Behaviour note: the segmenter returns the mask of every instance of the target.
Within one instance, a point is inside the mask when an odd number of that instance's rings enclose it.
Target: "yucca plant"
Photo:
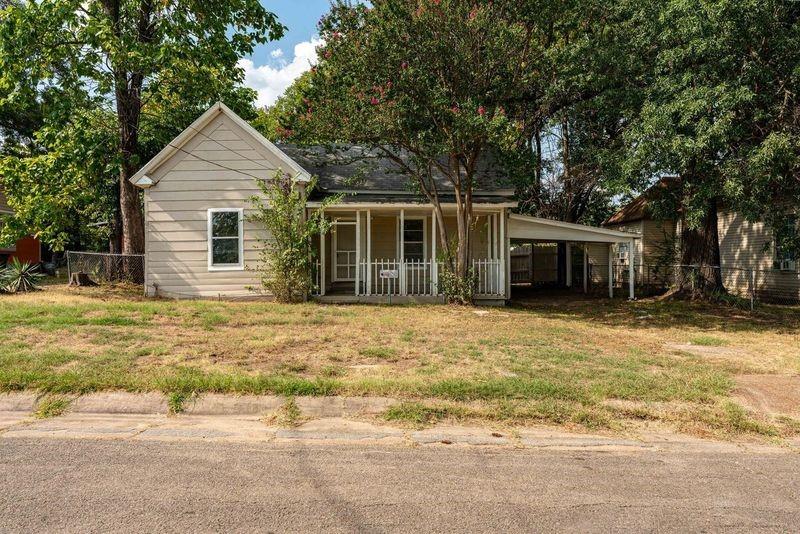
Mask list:
[[[0,273],[0,288],[5,291],[10,293],[34,291],[40,289],[38,282],[45,276],[39,270],[39,266],[28,263],[23,263],[14,257]]]

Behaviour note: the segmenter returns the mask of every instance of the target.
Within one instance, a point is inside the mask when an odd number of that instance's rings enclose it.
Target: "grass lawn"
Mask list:
[[[385,306],[281,305],[271,303],[149,300],[123,290],[50,286],[43,292],[21,295],[0,295],[0,391],[31,389],[54,393],[84,393],[98,390],[159,391],[181,395],[209,392],[300,395],[374,395],[398,397],[402,402],[385,413],[385,419],[422,424],[443,419],[484,420],[513,424],[545,422],[594,428],[622,429],[644,425],[663,426],[697,434],[724,436],[751,434],[787,436],[800,432],[800,423],[788,417],[771,417],[744,409],[733,397],[736,374],[795,375],[800,373],[800,308],[765,308],[752,315],[738,310],[690,303],[549,300],[522,307],[491,309],[443,306]]]

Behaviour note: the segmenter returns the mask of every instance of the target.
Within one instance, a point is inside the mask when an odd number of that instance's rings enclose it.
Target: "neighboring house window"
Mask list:
[[[404,256],[405,260],[419,260],[421,261],[425,259],[425,220],[421,219],[406,219],[404,222]]]
[[[626,264],[629,259],[630,247],[628,243],[618,243],[618,252],[617,257],[618,261],[622,264]]]
[[[792,245],[797,242],[798,232],[798,222],[797,217],[792,216],[787,219],[785,227],[775,234],[775,268],[780,270],[793,271],[797,271],[797,255]]]
[[[242,270],[244,265],[243,258],[243,210],[234,208],[208,209],[208,270]]]

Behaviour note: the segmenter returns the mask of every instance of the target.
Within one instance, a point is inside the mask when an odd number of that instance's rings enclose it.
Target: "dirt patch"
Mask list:
[[[800,376],[762,375],[740,375],[736,377],[737,385],[733,395],[747,407],[760,412],[770,414],[782,414],[800,418]]]
[[[668,350],[672,350],[684,352],[703,357],[710,357],[726,359],[738,359],[746,355],[744,351],[734,348],[722,346],[714,346],[698,345],[690,343],[678,344],[680,343],[668,343],[664,345]]]

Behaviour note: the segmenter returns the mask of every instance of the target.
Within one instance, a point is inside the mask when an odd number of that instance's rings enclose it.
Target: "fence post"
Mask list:
[[[68,251],[66,252],[67,258],[68,280],[71,280],[71,272],[70,255],[70,251]]]
[[[756,273],[755,269],[751,269],[751,273],[750,298],[750,312],[754,311],[755,289],[756,277]]]

